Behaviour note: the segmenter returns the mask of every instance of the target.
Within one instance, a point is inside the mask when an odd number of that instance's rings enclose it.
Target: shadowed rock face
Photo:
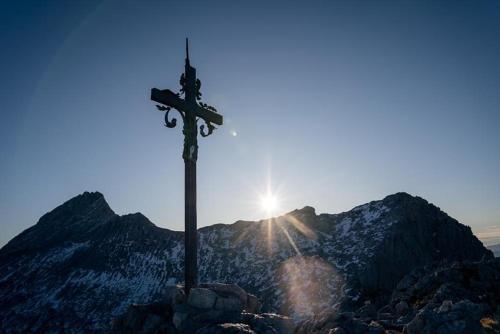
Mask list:
[[[472,233],[470,227],[460,224],[437,207],[418,197],[413,197],[404,193],[387,196],[383,201],[386,206],[392,208],[385,218],[391,221],[398,221],[387,232],[377,254],[373,258],[368,268],[360,274],[361,285],[369,289],[383,289],[391,291],[403,275],[416,267],[444,259],[450,261],[466,259],[479,260],[483,257],[490,258],[491,254],[485,250],[483,245]]]
[[[430,265],[418,268],[412,271],[399,282],[386,305],[377,307],[373,303],[368,303],[353,312],[337,312],[336,310],[328,309],[298,324],[295,334],[317,334],[329,332],[351,334],[378,333],[404,333],[411,334],[432,333],[453,334],[486,333],[500,333],[500,314],[499,310],[500,296],[500,259],[473,262],[467,261]]]
[[[215,225],[199,229],[199,259],[200,281],[234,283],[263,300],[265,311],[276,311],[301,319],[342,302],[343,307],[357,307],[366,299],[387,299],[398,281],[413,268],[436,261],[491,258],[492,254],[473,236],[469,227],[462,225],[425,200],[401,192],[339,214],[316,214],[314,208],[306,207],[270,221],[239,221],[231,225]],[[133,303],[148,303],[164,295],[165,286],[183,282],[183,233],[157,227],[141,214],[118,216],[109,207],[101,193],[83,193],[43,216],[37,224],[23,232],[0,250],[0,327],[6,332],[34,330],[81,332],[108,328],[110,319],[122,313]]]

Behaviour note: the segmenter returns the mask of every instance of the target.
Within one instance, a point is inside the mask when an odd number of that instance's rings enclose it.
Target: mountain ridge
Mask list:
[[[220,282],[235,283],[262,299],[265,309],[279,311],[300,319],[332,306],[345,307],[358,304],[376,294],[385,299],[400,279],[415,267],[442,260],[479,260],[483,257],[492,257],[470,230],[424,199],[404,193],[397,193],[338,214],[316,213],[313,207],[306,206],[279,217],[257,221],[237,221],[232,224],[216,224],[199,229],[199,262],[200,282]],[[183,232],[158,227],[141,213],[118,216],[109,208],[102,194],[84,192],[41,217],[39,222],[13,239],[0,250],[0,299],[5,302],[0,305],[0,328],[15,330],[53,329],[54,318],[74,332],[102,330],[106,328],[111,316],[118,316],[129,304],[150,302],[162,296],[165,286],[183,282]],[[40,305],[44,305],[44,312],[38,315]]]

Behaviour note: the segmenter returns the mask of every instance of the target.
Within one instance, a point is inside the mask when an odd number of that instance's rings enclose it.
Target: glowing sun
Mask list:
[[[276,196],[270,193],[268,193],[260,197],[260,204],[262,209],[268,213],[271,214],[277,210],[279,205],[279,202]]]

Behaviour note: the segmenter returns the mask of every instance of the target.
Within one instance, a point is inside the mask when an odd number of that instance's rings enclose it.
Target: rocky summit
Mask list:
[[[268,313],[259,313],[261,305],[256,296],[247,293],[237,285],[231,284],[211,283],[213,284],[202,284],[198,287],[191,290],[187,298],[181,286],[170,286],[161,300],[152,304],[142,305],[131,305],[123,315],[114,319],[112,329],[114,333],[135,333],[139,334],[154,333],[175,333],[182,334],[195,333],[199,334],[230,333],[267,333],[282,334],[293,333],[295,325],[289,317]]]
[[[394,288],[415,269],[446,262],[491,260],[493,256],[472,233],[469,227],[461,224],[424,199],[404,193],[398,193],[339,214],[317,214],[311,206],[272,219],[253,222],[239,221],[229,225],[219,224],[199,229],[199,259],[200,281],[206,283],[215,282],[238,285],[248,295],[255,295],[262,303],[262,310],[252,313],[243,308],[239,314],[252,314],[264,318],[273,318],[265,315],[274,312],[289,316],[301,329],[317,326],[318,316],[328,314],[332,324],[353,320],[352,324],[375,318],[362,317],[351,312],[372,313],[385,306],[405,308],[403,300],[424,323],[413,328],[424,328],[446,299],[432,304],[422,314],[412,298],[399,298],[395,306]],[[115,214],[99,192],[79,195],[41,217],[37,223],[14,238],[0,250],[0,330],[6,333],[37,332],[66,333],[106,332],[112,330],[112,321],[130,312],[130,305],[154,305],[171,294],[172,286],[183,282],[183,233],[157,227],[140,213],[121,216]],[[254,330],[246,315],[247,322],[228,323],[227,330],[236,333]],[[224,293],[206,289],[215,293],[214,300],[228,307],[236,302],[224,300]],[[186,319],[193,316],[188,307],[200,309],[187,301],[175,304],[177,308],[186,307]],[[453,307],[465,310],[471,305],[450,298]],[[390,324],[396,331],[401,329],[398,324]],[[222,330],[225,324],[212,324]],[[333,314],[342,318],[332,320]],[[182,323],[178,315],[177,324]]]

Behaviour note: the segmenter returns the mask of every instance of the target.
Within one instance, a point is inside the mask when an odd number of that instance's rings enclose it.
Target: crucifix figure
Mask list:
[[[186,38],[186,50],[185,69],[180,79],[181,88],[180,93],[175,93],[168,89],[160,90],[155,88],[151,89],[151,100],[161,104],[156,106],[161,111],[166,111],[165,118],[165,127],[174,128],[178,122],[175,118],[169,119],[169,113],[173,107],[181,114],[183,122],[184,145],[183,152],[183,158],[185,165],[185,276],[185,290],[187,295],[191,288],[197,286],[197,222],[196,199],[196,165],[198,149],[197,139],[199,119],[204,122],[200,127],[200,133],[203,138],[213,133],[216,125],[222,125],[223,121],[222,115],[218,114],[215,108],[201,102],[197,102],[201,99],[201,82],[196,77],[196,69],[190,65],[188,45],[188,41]]]

